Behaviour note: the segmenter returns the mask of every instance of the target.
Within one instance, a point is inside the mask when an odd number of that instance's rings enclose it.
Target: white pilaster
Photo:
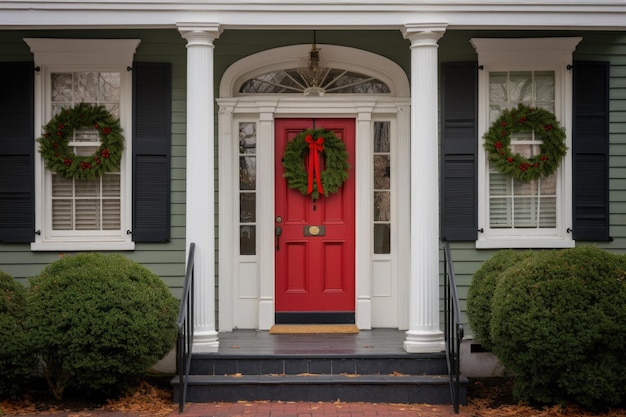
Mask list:
[[[356,102],[357,115],[356,128],[356,154],[354,171],[356,179],[356,187],[355,194],[357,210],[355,214],[356,230],[358,230],[358,238],[355,237],[356,317],[356,326],[362,330],[368,330],[372,328],[372,270],[371,251],[373,238],[372,233],[373,206],[371,203],[373,184],[372,174],[370,168],[373,153],[372,124],[372,113],[376,102]]]
[[[444,350],[444,338],[439,326],[439,224],[438,110],[437,43],[445,31],[446,24],[416,24],[405,26],[404,36],[411,41],[411,197],[411,225],[410,229],[411,243],[409,326],[404,344],[405,350],[409,352],[432,352]]]
[[[220,36],[219,24],[194,24],[180,23],[178,28],[183,38],[187,39],[187,99],[186,178],[186,242],[196,242],[195,257],[195,284],[194,335],[193,348],[194,352],[216,352],[219,344],[215,323],[215,254],[214,233],[215,227],[214,190],[214,97],[213,74],[213,41]]]
[[[258,102],[259,114],[259,120],[257,150],[257,172],[262,174],[257,176],[257,211],[258,215],[257,222],[257,245],[259,257],[259,285],[258,326],[259,330],[269,330],[275,322],[275,304],[274,300],[275,286],[274,274],[275,268],[275,207],[274,190],[275,170],[274,113],[278,102]],[[269,237],[268,241],[258,241],[263,237]]]

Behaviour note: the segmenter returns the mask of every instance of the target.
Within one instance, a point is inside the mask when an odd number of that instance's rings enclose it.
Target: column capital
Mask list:
[[[178,22],[177,27],[183,38],[187,39],[189,45],[212,45],[214,40],[218,39],[223,30],[218,23],[206,23],[184,22]]]
[[[406,24],[402,31],[405,39],[409,39],[411,42],[411,46],[418,46],[437,45],[438,40],[442,37],[446,30],[448,24],[442,23],[433,23],[429,24],[425,23],[416,23],[414,24]]]

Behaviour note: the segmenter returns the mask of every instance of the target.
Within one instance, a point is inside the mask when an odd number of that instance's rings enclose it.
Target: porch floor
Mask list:
[[[351,356],[402,356],[411,355],[404,350],[403,345],[406,336],[404,331],[393,329],[374,329],[372,330],[362,330],[357,334],[271,334],[267,331],[247,330],[235,330],[231,332],[219,333],[219,343],[217,355],[257,356],[261,355],[298,356],[325,356],[336,355],[344,357]]]

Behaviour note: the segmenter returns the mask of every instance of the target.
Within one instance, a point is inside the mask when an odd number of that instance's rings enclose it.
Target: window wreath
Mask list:
[[[303,195],[309,195],[316,201],[322,193],[325,196],[337,192],[348,177],[349,163],[345,143],[332,132],[322,128],[323,129],[308,129],[300,133],[291,141],[287,143],[282,161],[284,169],[283,177],[287,179],[288,187],[297,190]],[[305,157],[308,162],[305,169]],[[322,164],[326,168],[320,171]],[[323,164],[321,158],[325,159]]]
[[[519,103],[517,108],[503,110],[499,117],[494,122],[484,136],[484,147],[488,154],[488,158],[494,168],[500,172],[512,178],[525,182],[529,182],[536,179],[549,176],[557,170],[562,159],[567,154],[567,148],[565,144],[566,134],[559,124],[554,114],[544,109],[530,107]],[[510,148],[511,134],[519,131],[532,131],[542,138],[539,154],[529,158],[512,152]]]
[[[106,172],[114,171],[119,169],[124,145],[124,139],[120,125],[119,120],[114,118],[104,106],[95,106],[85,103],[81,103],[73,107],[62,110],[51,119],[44,127],[44,134],[37,140],[40,145],[39,150],[44,160],[46,166],[49,170],[69,179],[93,179],[101,176]],[[101,143],[97,150],[93,154],[86,156],[76,155],[69,144],[75,131],[86,127],[93,128],[98,131]]]

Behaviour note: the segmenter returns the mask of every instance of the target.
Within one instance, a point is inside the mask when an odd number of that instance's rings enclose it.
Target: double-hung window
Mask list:
[[[138,40],[80,40],[58,39],[25,39],[35,56],[37,71],[35,79],[35,138],[42,134],[41,127],[57,113],[81,103],[104,106],[115,118],[119,118],[124,138],[124,151],[119,169],[104,174],[94,179],[68,179],[48,170],[40,156],[35,158],[36,216],[37,235],[32,245],[32,250],[121,250],[134,248],[131,233],[131,156],[132,78],[130,68]],[[92,155],[101,143],[99,133],[94,129],[86,127],[74,131],[68,143],[76,155]]]
[[[549,39],[473,39],[472,42],[478,53],[479,62],[478,93],[478,131],[479,135],[478,164],[478,215],[479,231],[477,243],[478,248],[553,247],[569,247],[574,245],[571,234],[572,222],[572,179],[571,152],[564,157],[557,171],[550,176],[527,182],[518,181],[496,170],[488,161],[482,137],[503,110],[515,108],[519,104],[542,108],[554,114],[567,134],[566,144],[571,151],[572,78],[571,73],[572,53],[580,38],[553,38]],[[511,151],[531,158],[538,153],[542,142],[541,133],[529,131],[514,133],[511,138]]]

